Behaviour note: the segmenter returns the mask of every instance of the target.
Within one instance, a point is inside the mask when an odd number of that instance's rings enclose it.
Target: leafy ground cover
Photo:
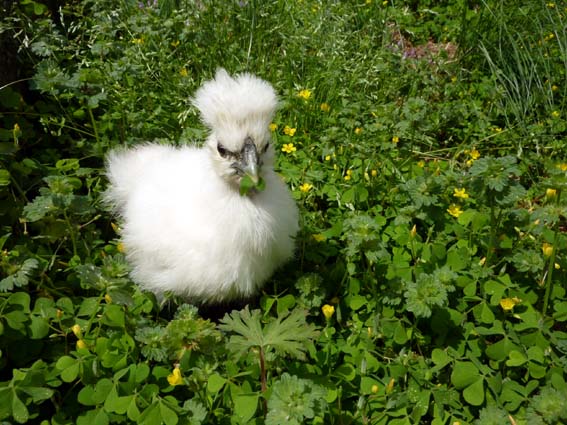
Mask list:
[[[559,424],[567,422],[565,370],[567,366],[566,221],[567,146],[565,113],[567,56],[566,5],[562,2],[448,1],[238,1],[74,1],[55,6],[52,2],[22,1],[5,2],[0,27],[0,43],[19,64],[16,72],[0,85],[0,272],[0,420],[10,423],[79,424],[131,423],[154,424],[242,423],[425,424]],[[99,201],[107,183],[102,173],[104,153],[113,147],[153,140],[182,145],[203,139],[204,130],[189,102],[190,95],[220,65],[232,72],[250,71],[274,83],[282,102],[271,129],[279,155],[278,169],[292,190],[303,215],[296,258],[271,279],[257,302],[214,323],[202,318],[195,307],[173,299],[162,305],[132,284],[118,239],[119,227]]]

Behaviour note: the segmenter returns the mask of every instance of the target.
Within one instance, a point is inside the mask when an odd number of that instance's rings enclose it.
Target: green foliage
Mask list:
[[[287,423],[298,425],[303,423],[307,420],[312,421],[316,418],[322,419],[326,406],[325,398],[326,392],[321,386],[314,384],[311,380],[302,379],[284,373],[280,378],[273,386],[272,393],[268,402],[268,413],[266,417],[266,425],[273,425]]]
[[[3,3],[0,21],[0,50],[17,59],[17,81],[0,81],[0,421],[15,423],[261,424],[265,423],[400,424],[558,424],[566,422],[567,312],[567,242],[566,60],[565,8],[559,2],[433,1],[256,2],[106,1],[45,2],[24,0]],[[295,258],[267,282],[257,306],[229,313],[218,323],[203,319],[195,307],[170,299],[160,302],[134,285],[119,236],[121,223],[114,223],[101,198],[107,183],[103,173],[104,155],[111,148],[155,140],[175,144],[199,143],[207,137],[189,97],[220,65],[232,72],[253,72],[273,83],[281,101],[271,129],[277,170],[290,188],[302,215]],[[263,184],[243,179],[241,194],[263,189]]]

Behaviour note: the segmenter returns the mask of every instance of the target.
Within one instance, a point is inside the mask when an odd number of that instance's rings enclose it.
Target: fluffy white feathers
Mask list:
[[[132,278],[143,287],[160,295],[168,291],[184,296],[191,301],[213,303],[248,297],[256,293],[273,272],[293,255],[295,235],[298,229],[298,211],[287,188],[273,169],[273,149],[269,143],[268,127],[277,103],[274,91],[268,83],[248,74],[232,78],[223,70],[219,70],[213,80],[207,82],[197,91],[194,102],[211,131],[206,147],[173,147],[154,144],[148,144],[129,150],[119,150],[109,153],[107,160],[107,174],[111,184],[105,198],[122,219],[122,236],[127,256],[133,267]],[[254,162],[266,184],[265,190],[244,197],[239,194],[238,185],[243,175],[253,168],[249,162]]]

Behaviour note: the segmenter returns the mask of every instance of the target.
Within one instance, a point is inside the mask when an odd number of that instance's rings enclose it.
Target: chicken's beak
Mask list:
[[[242,150],[242,160],[241,167],[244,174],[250,177],[254,184],[258,184],[259,180],[259,157],[256,146],[251,138],[247,136],[244,146]]]

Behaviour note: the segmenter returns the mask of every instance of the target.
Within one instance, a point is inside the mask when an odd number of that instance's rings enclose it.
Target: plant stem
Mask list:
[[[542,315],[545,316],[546,315],[549,302],[553,286],[552,276],[555,265],[556,252],[557,248],[559,229],[556,223],[553,242],[553,248],[552,253],[549,259],[548,267],[545,285],[546,286],[542,311]],[[556,203],[559,204],[561,193],[560,190],[557,195]]]
[[[263,347],[259,347],[259,353],[261,380],[261,390],[264,395],[267,389],[266,376],[265,357]],[[262,403],[263,404],[264,416],[268,415],[267,414],[267,401],[265,397],[264,396]]]

